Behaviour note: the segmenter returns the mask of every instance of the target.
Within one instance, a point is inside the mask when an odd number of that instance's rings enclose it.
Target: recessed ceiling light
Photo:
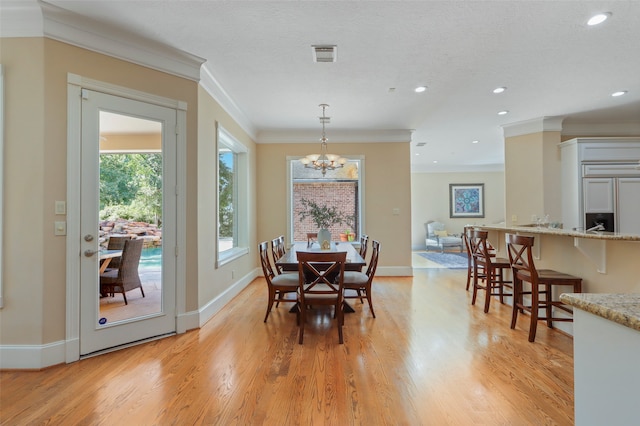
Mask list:
[[[434,165],[435,164],[439,162],[437,160],[433,160]]]
[[[498,87],[493,90],[493,93],[498,94],[504,92],[506,89],[506,87]]]
[[[504,115],[508,114],[509,111],[505,110],[501,111],[500,112],[499,110],[498,115]]]
[[[425,86],[419,86],[414,89],[414,91],[417,93],[421,93],[425,91],[426,91],[427,87]]]
[[[414,154],[417,156],[418,156],[421,154],[419,153]]]
[[[627,91],[618,91],[611,94],[612,97],[616,97],[621,96],[627,93]]]
[[[477,140],[473,140],[472,143],[475,144],[479,143],[479,141]]]
[[[606,12],[604,13],[596,14],[589,19],[587,23],[590,26],[592,26],[600,24],[606,20],[611,16],[611,12]]]

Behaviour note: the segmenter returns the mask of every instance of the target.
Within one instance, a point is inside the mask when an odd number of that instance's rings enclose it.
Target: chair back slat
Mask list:
[[[346,261],[346,252],[314,253],[316,252],[296,252],[297,256],[299,268],[300,293],[309,294],[325,295],[342,293],[342,289],[344,280],[344,268]]]
[[[271,282],[275,275],[270,262],[268,254],[268,241],[263,242],[259,243],[259,252],[263,273],[268,282]]]
[[[370,279],[374,276],[377,268],[379,255],[381,249],[381,245],[379,241],[373,239],[372,244],[372,255],[367,269],[366,274]]]
[[[505,238],[506,240],[509,259],[513,272],[514,276],[519,276],[521,273],[530,278],[531,282],[537,283],[538,279],[538,274],[534,263],[532,249],[534,242],[534,237],[510,234],[506,234]]]

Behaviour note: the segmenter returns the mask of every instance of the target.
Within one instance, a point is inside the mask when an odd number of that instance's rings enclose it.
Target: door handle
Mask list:
[[[91,257],[97,253],[99,251],[88,249],[84,251],[84,255],[87,257]]]

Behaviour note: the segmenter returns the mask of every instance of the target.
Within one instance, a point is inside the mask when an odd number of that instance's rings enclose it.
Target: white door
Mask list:
[[[617,222],[618,226],[617,231],[623,233],[640,234],[640,221],[637,219],[640,218],[640,178],[618,178],[618,197]]]
[[[83,89],[81,115],[81,135],[80,290],[80,356],[176,332],[175,302],[176,192],[176,110],[143,102]],[[126,292],[127,305],[121,293],[100,294],[100,268],[109,238],[114,235],[126,235],[145,240],[145,246],[137,269],[142,288],[135,288]]]

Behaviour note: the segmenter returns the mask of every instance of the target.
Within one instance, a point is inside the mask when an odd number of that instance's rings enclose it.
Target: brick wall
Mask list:
[[[356,217],[351,224],[338,224],[329,228],[333,241],[340,241],[339,234],[347,229],[356,232],[358,226],[357,219],[357,198],[358,182],[351,182],[334,182],[312,183],[294,183],[293,190],[294,216],[293,214],[294,241],[307,241],[306,232],[318,232],[317,226],[309,216],[303,221],[300,220],[300,212],[304,210],[300,200],[304,198],[312,200],[320,205],[336,206],[344,216]]]

